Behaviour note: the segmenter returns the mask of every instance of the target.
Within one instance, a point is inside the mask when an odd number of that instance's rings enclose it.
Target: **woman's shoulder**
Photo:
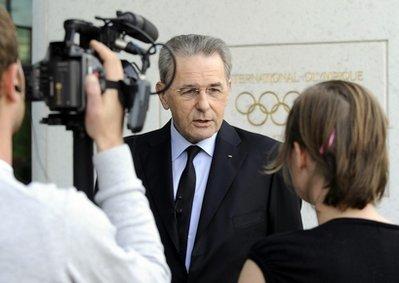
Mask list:
[[[320,225],[316,227],[311,229],[305,230],[299,230],[288,232],[274,234],[270,235],[255,243],[252,247],[251,252],[264,253],[268,253],[270,256],[270,253],[275,252],[276,254],[280,254],[281,250],[287,251],[302,247],[308,242],[312,239],[317,239],[316,235],[320,229]]]
[[[251,249],[251,253],[260,254],[267,254],[268,258],[272,259],[274,255],[278,257],[286,256],[291,258],[297,254],[301,254],[305,251],[313,250],[315,254],[319,251],[324,253],[329,247],[333,248],[337,243],[341,246],[343,239],[346,242],[355,241],[359,241],[359,236],[364,235],[360,238],[366,242],[368,237],[391,237],[399,239],[399,226],[397,225],[374,221],[365,219],[347,218],[338,218],[308,230],[300,230],[289,232],[271,235],[255,243]]]

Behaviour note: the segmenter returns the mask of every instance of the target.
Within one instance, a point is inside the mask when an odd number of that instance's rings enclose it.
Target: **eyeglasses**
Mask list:
[[[193,86],[189,86],[187,87],[183,87],[176,90],[180,95],[182,98],[189,99],[193,99],[198,97],[201,92],[202,88],[197,87]],[[223,85],[216,84],[218,85],[210,86],[205,88],[205,93],[211,98],[215,99],[219,99],[223,97],[224,95],[224,90],[222,86]]]

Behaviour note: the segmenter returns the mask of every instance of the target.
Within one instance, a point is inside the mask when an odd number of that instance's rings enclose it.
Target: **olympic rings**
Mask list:
[[[266,91],[261,94],[257,100],[251,92],[244,91],[239,94],[236,98],[235,103],[235,107],[237,111],[241,114],[246,115],[248,121],[251,125],[258,126],[265,124],[269,117],[274,124],[280,126],[284,126],[286,122],[280,122],[275,119],[274,115],[281,107],[287,114],[290,110],[287,100],[290,96],[295,95],[295,97],[299,96],[299,91],[289,91],[284,95],[282,101],[279,97],[275,92],[271,91]],[[264,114],[264,118],[259,121],[255,121],[250,115],[257,109],[261,110],[259,111]],[[276,101],[272,106],[270,110],[262,101],[263,98],[271,98]],[[246,104],[243,109],[242,104]]]

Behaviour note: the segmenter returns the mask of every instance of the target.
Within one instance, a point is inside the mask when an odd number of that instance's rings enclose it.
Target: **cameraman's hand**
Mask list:
[[[101,92],[100,85],[98,79],[95,75],[88,75],[86,79],[85,86],[87,97],[87,103],[85,120],[85,124],[87,132],[97,145],[98,151],[102,151],[119,145],[123,143],[122,131],[124,112],[118,98],[118,92],[114,89],[107,89],[102,95]],[[107,80],[116,81],[123,79],[123,69],[120,61],[116,54],[103,44],[97,41],[93,40],[89,44],[98,54],[102,59],[105,70]]]

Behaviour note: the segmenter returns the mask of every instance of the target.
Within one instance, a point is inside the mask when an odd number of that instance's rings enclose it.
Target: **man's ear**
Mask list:
[[[162,82],[157,82],[156,86],[156,90],[158,93],[159,98],[164,109],[167,110],[170,108],[169,105],[168,100],[168,96],[165,91],[162,90],[165,88],[165,84]]]
[[[15,86],[17,79],[18,68],[18,64],[17,63],[13,63],[7,67],[3,73],[1,79],[0,87],[1,89],[0,93],[5,96],[6,99],[13,102],[18,98],[18,95],[15,90]]]

